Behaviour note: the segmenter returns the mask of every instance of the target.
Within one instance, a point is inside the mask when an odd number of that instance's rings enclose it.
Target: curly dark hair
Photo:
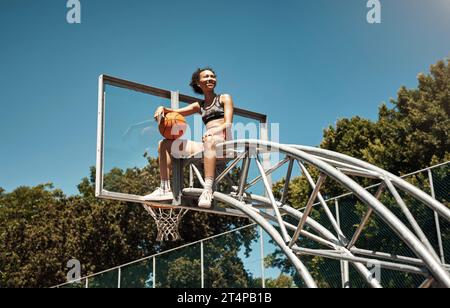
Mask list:
[[[190,85],[195,93],[200,94],[204,94],[200,87],[198,85],[199,79],[200,81],[200,76],[201,72],[208,70],[214,73],[215,76],[218,76],[217,75],[214,70],[210,67],[207,67],[203,68],[198,68],[192,75]]]

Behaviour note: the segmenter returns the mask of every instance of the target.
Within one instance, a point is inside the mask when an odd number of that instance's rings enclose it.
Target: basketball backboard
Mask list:
[[[99,78],[98,105],[98,121],[96,177],[96,196],[100,198],[139,203],[144,203],[144,195],[151,191],[143,191],[141,187],[131,185],[118,185],[115,180],[126,173],[132,174],[134,170],[145,168],[148,164],[148,157],[158,158],[157,152],[158,144],[162,137],[159,132],[157,123],[153,118],[154,111],[160,105],[176,109],[201,100],[201,99],[182,94],[176,91],[170,91],[129,81],[101,74]],[[267,117],[262,114],[240,108],[238,103],[234,111],[234,122],[244,126],[254,126],[256,133],[252,138],[267,140]],[[183,138],[200,141],[203,127],[200,115],[196,115],[187,118],[188,130]],[[203,209],[182,204],[176,206],[196,210],[235,216],[241,216],[240,212],[234,211],[233,209],[216,207],[209,209]],[[234,138],[246,138],[239,135],[240,129],[234,133]],[[265,156],[266,167],[270,165],[269,156]]]

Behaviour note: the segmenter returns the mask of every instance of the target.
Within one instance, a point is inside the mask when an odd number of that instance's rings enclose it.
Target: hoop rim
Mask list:
[[[160,203],[156,202],[149,201],[145,201],[141,203],[144,205],[146,205],[154,209],[160,209],[167,210],[172,209],[176,209],[179,207],[169,204]]]

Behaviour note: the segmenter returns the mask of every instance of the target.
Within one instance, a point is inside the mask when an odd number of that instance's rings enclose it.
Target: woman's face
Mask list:
[[[205,70],[200,73],[199,83],[199,87],[201,88],[204,93],[213,92],[217,82],[215,74],[211,71],[209,70]]]

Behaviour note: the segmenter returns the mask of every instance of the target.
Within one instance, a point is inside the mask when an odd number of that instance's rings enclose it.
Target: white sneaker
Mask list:
[[[212,192],[208,190],[204,190],[199,199],[198,206],[202,208],[210,208],[211,206],[212,201],[213,197]]]
[[[169,201],[173,199],[173,195],[172,191],[165,191],[161,188],[159,186],[155,191],[148,195],[144,196],[144,200],[147,201]]]

